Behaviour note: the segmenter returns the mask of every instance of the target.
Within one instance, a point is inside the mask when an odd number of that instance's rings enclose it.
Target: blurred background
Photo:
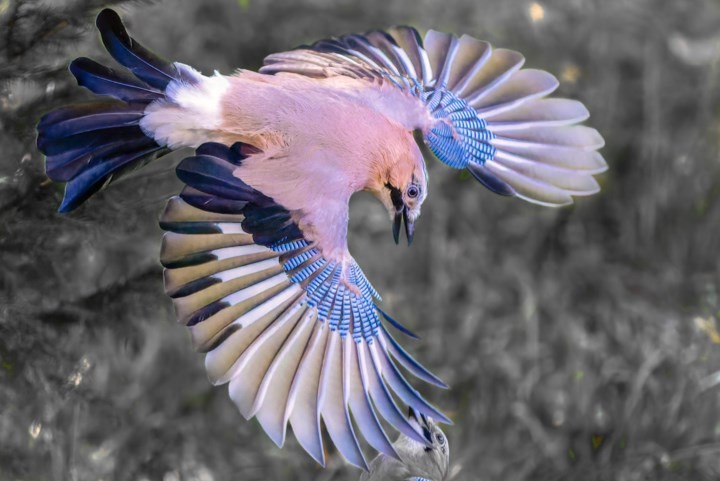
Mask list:
[[[94,17],[102,6],[115,5],[135,37],[159,55],[195,66],[206,73],[258,68],[264,55],[329,36],[401,24],[467,34],[525,53],[528,67],[547,69],[562,81],[558,94],[583,100],[593,115],[589,122],[605,136],[609,171],[601,176],[602,193],[557,211],[499,197],[437,162],[430,163],[430,191],[412,248],[394,245],[384,209],[367,195],[352,199],[351,250],[384,298],[383,307],[423,337],[421,341],[404,340],[407,348],[453,387],[445,392],[417,386],[456,421],[449,428],[453,480],[715,480],[720,478],[720,261],[720,4],[716,1],[669,2],[658,0],[365,0],[235,0],[131,2],[92,0],[0,0],[0,481],[123,480],[355,480],[361,474],[330,450],[328,468],[320,469],[291,438],[282,450],[276,448],[255,421],[244,422],[221,388],[211,388],[204,373],[202,356],[192,352],[186,331],[174,322],[171,304],[163,292],[158,217],[167,198],[180,190],[172,169],[183,153],[112,186],[70,215],[56,214],[63,190],[43,176],[43,157],[36,151],[34,126],[44,111],[89,97],[66,72],[69,60],[82,55],[109,62],[94,29]]]

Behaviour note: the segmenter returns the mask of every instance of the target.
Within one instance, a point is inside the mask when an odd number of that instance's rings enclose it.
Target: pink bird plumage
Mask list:
[[[546,98],[559,84],[548,72],[521,68],[525,59],[517,52],[496,48],[474,38],[429,31],[423,40],[413,28],[402,27],[320,41],[312,45],[268,56],[260,72],[241,70],[232,75],[205,76],[184,64],[164,62],[129,37],[116,13],[105,9],[96,20],[107,50],[132,75],[115,71],[82,57],[69,66],[81,86],[116,100],[62,108],[45,115],[38,126],[38,147],[47,157],[47,173],[53,180],[67,182],[61,211],[71,211],[113,180],[172,149],[195,148],[195,154],[178,164],[177,175],[188,186],[169,202],[160,223],[165,230],[161,260],[165,268],[165,286],[175,305],[178,321],[188,326],[195,349],[206,353],[207,374],[214,384],[229,384],[230,397],[247,419],[255,415],[269,436],[281,447],[289,422],[300,444],[320,463],[325,463],[320,420],[341,454],[356,467],[368,468],[351,417],[365,440],[376,450],[397,457],[378,416],[416,442],[427,442],[398,406],[395,398],[424,415],[448,424],[450,420],[430,404],[406,381],[398,366],[438,387],[447,387],[402,349],[385,326],[385,322],[410,333],[374,304],[380,298],[347,249],[348,202],[355,192],[369,191],[384,204],[392,220],[396,243],[403,222],[409,242],[427,192],[427,176],[422,145],[450,167],[467,169],[478,181],[496,193],[554,206],[572,203],[572,196],[591,195],[600,189],[593,176],[607,168],[599,152],[604,140],[593,128],[577,125],[590,115],[579,101]]]
[[[201,77],[197,85],[179,85],[166,95],[168,99],[151,107],[140,125],[157,140],[173,147],[196,147],[207,141],[215,141],[230,145],[241,142],[257,147],[261,152],[250,156],[236,170],[235,175],[292,212],[293,217],[307,237],[321,245],[326,258],[340,262],[348,259],[346,236],[349,198],[356,192],[366,190],[380,195],[387,183],[404,187],[413,172],[424,178],[424,159],[412,135],[413,130],[425,128],[434,122],[420,100],[388,84],[375,84],[362,80],[339,76],[317,79],[295,74],[265,75],[241,69],[231,76]]]

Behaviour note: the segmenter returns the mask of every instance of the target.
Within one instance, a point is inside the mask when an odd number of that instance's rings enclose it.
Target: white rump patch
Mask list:
[[[179,81],[173,81],[167,86],[165,98],[152,103],[145,109],[145,117],[141,120],[140,125],[145,134],[153,138],[160,144],[175,149],[183,147],[196,147],[209,139],[208,131],[213,131],[218,129],[221,123],[222,99],[228,89],[230,84],[227,78],[216,71],[214,76],[206,77],[198,74],[198,82],[193,85]]]

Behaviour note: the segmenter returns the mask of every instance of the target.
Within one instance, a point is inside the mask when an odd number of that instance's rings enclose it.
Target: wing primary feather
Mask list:
[[[517,195],[516,191],[511,185],[494,175],[484,166],[474,162],[469,162],[467,165],[467,169],[476,180],[494,193],[504,196],[513,196]]]
[[[365,55],[373,60],[376,65],[389,69],[391,73],[397,76],[401,76],[400,72],[395,64],[387,55],[383,50],[370,43],[365,36],[357,35],[351,35],[347,37],[347,42],[350,47],[354,49],[360,48],[364,51]]]
[[[413,388],[409,384],[404,378],[382,347],[378,348],[378,343],[373,343],[369,348],[372,358],[376,365],[381,367],[382,376],[386,382],[405,404],[414,408],[426,415],[430,416],[434,419],[447,424],[452,424],[452,421],[430,404]]]
[[[317,396],[320,379],[320,375],[325,344],[329,331],[326,325],[321,322],[315,322],[315,328],[308,347],[302,358],[300,366],[293,381],[286,412],[296,438],[303,448],[321,465],[325,467],[325,458],[320,427],[320,413],[318,409]]]
[[[541,181],[530,178],[504,166],[495,162],[490,162],[485,166],[493,174],[514,187],[517,196],[522,198],[530,202],[548,206],[559,206],[571,204],[573,202],[570,194],[561,189]]]
[[[352,343],[351,337],[341,333],[340,338],[340,353],[342,365],[341,372],[341,384],[343,405],[343,413],[347,424],[354,440],[354,444],[358,451],[363,462],[363,469],[368,470],[367,462],[361,448],[352,423],[350,411],[350,406],[351,384],[359,382],[359,378],[353,378],[350,368],[351,359],[348,359],[348,354],[346,348],[347,343]]]
[[[559,127],[534,126],[534,124],[518,126],[517,130],[514,125],[512,128],[496,130],[502,131],[502,135],[496,135],[492,142],[498,141],[516,143],[526,143],[551,147],[574,147],[594,150],[602,148],[605,144],[603,138],[595,129],[582,125]]]
[[[465,90],[472,79],[483,67],[492,54],[492,48],[488,42],[481,41],[467,35],[463,35],[460,39],[459,49],[463,53],[467,54],[468,58],[466,59],[465,72],[458,72],[459,77],[457,81],[451,88],[456,95],[462,99],[465,95]]]
[[[449,38],[449,42],[447,49],[444,53],[444,59],[441,59],[442,65],[439,72],[436,73],[436,87],[446,88],[450,89],[449,81],[452,80],[450,76],[455,62],[459,43],[457,37],[450,35]]]
[[[394,401],[382,379],[381,368],[374,360],[368,362],[367,358],[372,356],[367,342],[361,342],[357,344],[359,352],[360,364],[366,368],[365,377],[366,385],[369,389],[371,397],[376,407],[382,416],[392,425],[401,432],[412,439],[420,443],[426,443],[424,436],[415,429],[401,412]]]
[[[286,310],[275,319],[243,352],[233,367],[230,381],[229,390],[231,398],[245,418],[249,419],[254,414],[252,409],[258,394],[259,388],[273,360],[308,306],[297,302],[304,293],[298,288],[298,294]]]
[[[424,47],[427,52],[433,80],[432,86],[442,85],[439,81],[439,76],[442,75],[443,66],[446,65],[446,59],[453,45],[454,36],[449,34],[433,30],[429,30],[426,35],[424,41]]]
[[[213,253],[220,249],[254,244],[251,235],[242,233],[232,234],[182,234],[168,231],[163,237],[161,255],[160,260],[164,267],[171,268],[197,264],[217,259]],[[198,254],[205,254],[197,259],[193,260]]]
[[[469,104],[473,105],[500,85],[521,68],[525,61],[525,59],[520,53],[506,49],[494,49],[489,59],[484,63],[483,68],[479,69],[475,75],[468,83],[465,89],[467,93],[463,92],[465,101]]]
[[[189,328],[194,348],[199,352],[207,352],[213,350],[218,345],[223,332],[227,326],[279,294],[291,285],[280,275],[246,288],[208,305],[211,309],[206,312],[204,308],[194,312],[187,323]],[[219,303],[217,308],[211,307]]]
[[[586,107],[579,101],[561,98],[546,98],[534,100],[511,110],[490,115],[483,115],[488,125],[517,124],[523,123],[536,126],[559,125],[567,125],[581,122],[589,118],[589,113]]]
[[[403,349],[400,345],[390,334],[383,325],[379,338],[384,347],[401,365],[415,376],[424,381],[443,389],[449,389],[449,386],[423,366]]]
[[[240,299],[246,299],[244,289],[260,283],[269,279],[273,279],[268,288],[285,280],[281,268],[272,264],[264,264],[275,259],[270,259],[256,263],[235,268],[219,274],[220,283],[215,283],[204,289],[184,297],[176,297],[175,304],[177,317],[187,324],[191,315],[198,309],[215,301],[225,300],[234,305],[238,300],[232,298],[240,293]],[[246,292],[256,294],[257,290],[251,290]],[[266,283],[261,285],[265,287]]]
[[[598,192],[600,188],[594,177],[588,172],[545,164],[532,159],[508,153],[499,150],[496,154],[494,161],[500,163],[506,167],[526,176],[546,183],[555,186],[575,196],[590,195]]]
[[[419,34],[415,28],[407,26],[399,26],[390,30],[390,34],[392,35],[399,46],[407,55],[413,65],[416,78],[421,81],[429,80],[430,76],[430,70],[426,52],[422,45],[422,40]]]
[[[242,254],[239,248],[230,248],[226,249],[240,251],[239,255],[234,255],[228,258],[216,260],[211,260],[202,264],[165,270],[164,277],[166,293],[172,297],[183,297],[205,288],[199,283],[222,282],[223,277],[236,268],[273,258],[278,255],[266,249],[258,253],[255,249],[248,249],[248,254]],[[211,255],[216,258],[225,253],[213,251]]]
[[[318,392],[318,404],[320,408],[326,429],[338,450],[348,462],[362,469],[367,470],[367,463],[360,448],[347,412],[347,408],[343,390],[343,364],[341,348],[342,338],[336,333],[331,332],[328,338],[322,368],[320,388]]]
[[[372,406],[362,371],[360,362],[360,356],[357,343],[348,336],[344,339],[344,348],[343,355],[348,377],[346,394],[351,411],[364,437],[371,446],[380,452],[396,459],[400,459],[382,427]]]
[[[261,384],[253,406],[251,410],[251,415],[256,415],[258,420],[272,440],[280,447],[284,444],[287,424],[286,409],[292,381],[296,374],[303,354],[307,348],[312,332],[313,325],[314,311],[307,310],[292,332],[269,368]]]
[[[265,329],[283,313],[292,303],[298,293],[297,286],[291,286],[274,297],[233,321],[226,329],[234,327],[236,328],[230,336],[206,355],[205,362],[206,370],[209,378],[213,384],[222,384],[227,382],[233,377],[235,370],[239,368],[239,360],[245,351]]]
[[[404,334],[411,338],[419,340],[421,338],[397,321],[391,317],[384,311],[376,305],[374,306],[380,314],[394,327]]]
[[[414,66],[412,62],[405,51],[398,46],[394,37],[387,32],[379,31],[368,33],[368,37],[377,47],[381,48],[386,55],[397,68],[400,75],[404,77],[414,79],[418,77]]]
[[[523,69],[514,73],[503,83],[485,95],[479,100],[474,102],[467,102],[476,110],[479,117],[483,118],[512,110],[532,100],[538,99],[552,93],[559,85],[558,80],[551,74],[545,71],[532,69]]]

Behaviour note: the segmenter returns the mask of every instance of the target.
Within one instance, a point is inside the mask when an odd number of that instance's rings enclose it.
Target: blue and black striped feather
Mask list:
[[[394,397],[421,412],[445,422],[450,421],[426,401],[406,380],[398,365],[418,378],[440,387],[447,387],[405,351],[382,324],[381,316],[406,333],[412,334],[377,308],[372,298],[380,298],[357,264],[342,265],[324,258],[321,247],[307,241],[288,210],[241,180],[242,162],[253,150],[239,144],[229,147],[214,143],[201,145],[195,155],[178,164],[178,176],[188,185],[181,195],[170,200],[160,224],[166,230],[161,257],[165,270],[166,291],[174,300],[178,320],[188,326],[196,349],[207,353],[206,368],[213,383],[230,383],[230,396],[245,417],[256,416],[275,443],[283,445],[288,421],[301,445],[320,463],[325,463],[320,430],[322,420],[336,448],[351,463],[366,468],[365,458],[351,419],[355,420],[363,438],[375,449],[396,457],[378,417],[384,418],[390,425],[421,443],[424,437],[407,420]],[[349,285],[340,280],[344,268]]]

